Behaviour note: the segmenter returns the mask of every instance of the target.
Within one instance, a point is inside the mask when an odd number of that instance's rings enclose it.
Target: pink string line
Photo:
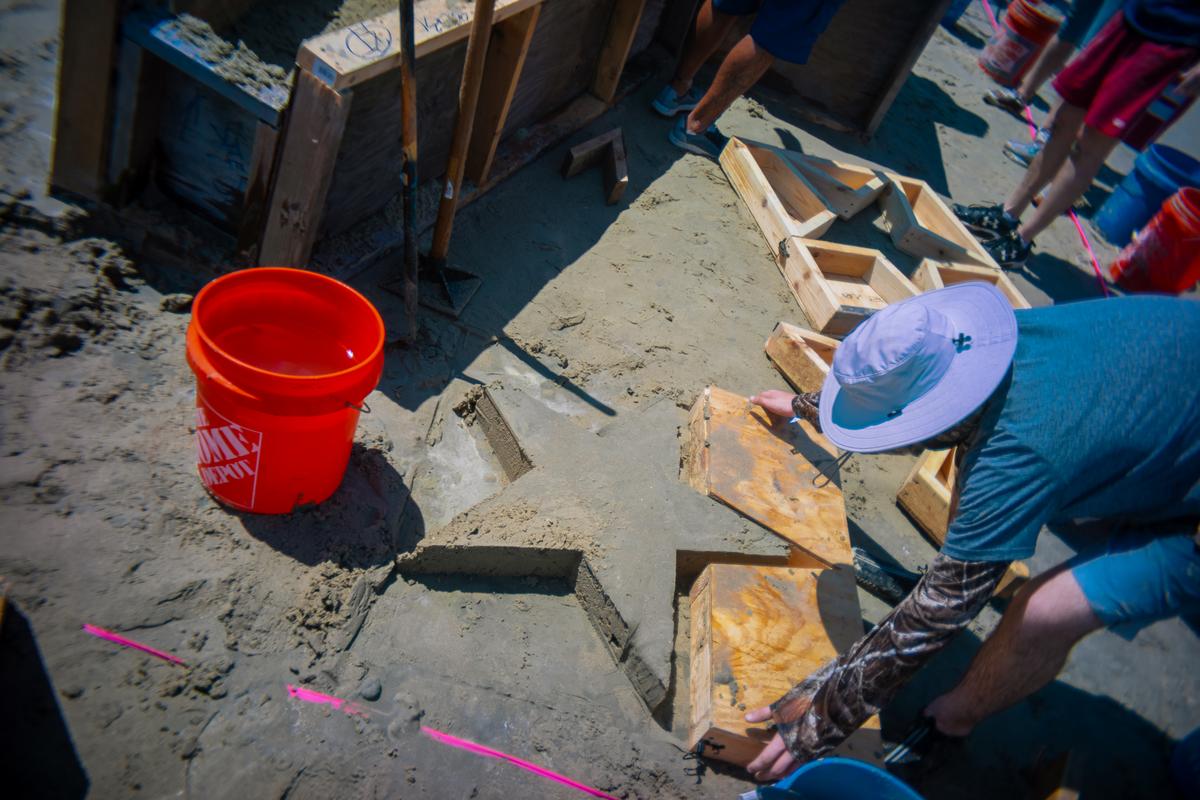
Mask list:
[[[547,779],[554,781],[589,795],[607,800],[619,800],[613,796],[537,765],[497,750],[424,726],[420,729],[424,734],[441,743],[483,756],[502,760]]]
[[[358,716],[365,718],[370,716],[367,710],[351,701],[293,685],[287,684],[288,695],[305,702],[322,705],[328,705],[349,715]]]
[[[97,626],[85,623],[82,627],[84,631],[92,635],[118,644],[127,647],[133,648],[174,664],[187,667],[187,665],[183,660],[173,655],[127,638]]]
[[[1110,293],[1104,280],[1098,260],[1074,209],[1069,209],[1068,215],[1075,227],[1083,245],[1090,259],[1096,278],[1104,297],[1109,297]],[[1000,27],[989,0],[981,0],[988,19],[995,32],[999,32]],[[1037,129],[1030,111],[1027,106],[1023,111],[1029,127],[1030,140],[1036,140]]]

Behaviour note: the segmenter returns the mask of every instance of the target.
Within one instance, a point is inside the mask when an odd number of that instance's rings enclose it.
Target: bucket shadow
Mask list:
[[[0,775],[4,776],[5,795],[11,797],[83,798],[87,796],[90,782],[75,748],[29,622],[22,612],[9,602],[3,616],[3,626],[0,632],[0,681],[12,690],[0,694],[0,718],[5,721],[0,727]]]
[[[424,517],[401,473],[397,471],[382,451],[355,442],[341,486],[329,499],[317,505],[302,507],[289,514],[269,515],[234,512],[247,533],[278,551],[308,566],[330,562],[343,569],[366,569],[392,563],[397,553],[411,550],[425,535]]]

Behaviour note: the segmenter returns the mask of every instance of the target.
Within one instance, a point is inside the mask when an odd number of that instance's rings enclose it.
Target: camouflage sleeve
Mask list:
[[[790,752],[803,763],[829,753],[867,719],[889,703],[894,695],[930,657],[940,650],[975,617],[990,598],[1009,562],[964,562],[939,554],[915,588],[886,618],[842,655],[805,679],[771,706],[775,724]]]
[[[810,393],[801,393],[794,396],[792,400],[792,408],[794,416],[807,421],[820,431],[819,413],[818,404],[819,406],[820,391]]]

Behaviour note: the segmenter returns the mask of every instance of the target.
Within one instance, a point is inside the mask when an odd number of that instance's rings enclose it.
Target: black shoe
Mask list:
[[[1016,230],[1019,223],[1016,219],[1005,213],[1002,205],[989,206],[985,205],[973,205],[967,206],[955,203],[952,208],[959,220],[984,242],[1006,235]]]
[[[933,718],[921,716],[902,741],[890,749],[884,759],[885,767],[899,774],[907,780],[912,780],[935,770],[961,750],[965,737],[950,736],[939,731]]]
[[[1032,250],[1032,243],[1026,245],[1015,231],[982,244],[984,248],[998,265],[1003,268],[1019,268],[1024,266]]]

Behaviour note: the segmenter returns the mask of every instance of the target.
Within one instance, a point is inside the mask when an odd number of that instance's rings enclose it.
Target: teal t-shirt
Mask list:
[[[993,561],[1023,559],[1033,555],[1038,534],[1044,523],[1082,518],[1128,518],[1149,521],[1200,515],[1200,303],[1168,297],[1139,296],[1017,311],[1019,337],[1011,372],[981,422],[980,439],[962,459],[959,511],[949,528],[942,552],[961,561]]]

